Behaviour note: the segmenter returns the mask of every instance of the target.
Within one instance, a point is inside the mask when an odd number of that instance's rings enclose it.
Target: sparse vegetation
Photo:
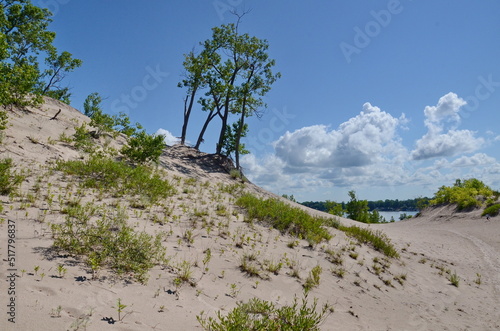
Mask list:
[[[336,268],[331,270],[333,274],[339,278],[344,278],[346,271],[344,268],[340,267],[338,268]]]
[[[12,159],[7,158],[7,159],[0,160],[0,195],[7,195],[15,191],[15,190],[25,178],[21,175],[15,174],[12,171],[13,164]]]
[[[389,238],[382,231],[378,230],[374,232],[373,230],[367,228],[363,228],[356,226],[352,226],[348,227],[339,225],[339,230],[344,231],[347,235],[352,237],[356,239],[361,243],[369,244],[375,249],[383,253],[387,256],[393,258],[399,258],[399,254],[396,249],[392,244]]]
[[[224,317],[220,311],[217,314],[217,319],[210,317],[206,318],[203,312],[197,316],[198,321],[205,330],[217,331],[236,330],[240,331],[263,330],[279,330],[300,331],[307,330],[312,331],[319,330],[319,326],[333,309],[326,304],[319,313],[317,310],[317,299],[310,306],[305,297],[300,305],[296,297],[292,304],[278,308],[273,303],[256,298],[251,299],[245,303],[239,303],[237,307],[232,310]]]
[[[459,283],[460,279],[456,272],[453,272],[455,273],[449,275],[449,278],[448,278],[451,284],[456,287],[459,287]]]
[[[299,238],[308,239],[315,243],[319,243],[323,240],[331,240],[331,235],[324,226],[325,220],[322,218],[314,217],[301,209],[292,207],[285,203],[276,199],[270,199],[266,200],[258,198],[250,194],[243,194],[236,202],[237,205],[246,209],[249,217],[257,219],[263,223],[270,225],[283,233],[288,233]]]
[[[94,208],[94,213],[85,214],[85,208],[77,207],[75,214],[68,214],[64,223],[51,225],[54,241],[53,246],[57,249],[79,256],[84,256],[95,278],[102,267],[108,266],[120,275],[129,273],[137,280],[141,282],[147,282],[147,272],[155,265],[162,262],[165,257],[165,248],[161,245],[162,235],[152,236],[142,232],[136,232],[127,224],[125,214],[118,212],[114,213]],[[97,216],[97,211],[104,214],[93,222],[91,216]]]
[[[121,298],[118,298],[116,307],[113,307],[117,310],[118,314],[118,321],[121,321],[122,319],[121,312],[122,314],[123,310],[128,306],[122,303]]]
[[[122,196],[128,194],[132,196],[138,195],[143,197],[151,203],[156,203],[159,199],[168,197],[174,193],[174,187],[166,180],[162,179],[158,173],[154,173],[151,169],[145,166],[132,167],[123,162],[114,160],[103,156],[95,155],[84,161],[80,160],[70,161],[57,161],[56,170],[62,171],[67,174],[76,176],[81,179],[80,185],[85,188],[93,188],[106,190],[115,196]]]
[[[476,273],[476,279],[474,281],[479,287],[482,283],[481,279],[481,275],[480,273]]]
[[[319,286],[320,282],[320,276],[323,270],[322,269],[320,265],[316,265],[318,266],[313,267],[303,286],[306,293],[310,291],[313,288]]]

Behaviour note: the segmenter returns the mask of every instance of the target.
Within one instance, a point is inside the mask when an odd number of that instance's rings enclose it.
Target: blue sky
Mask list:
[[[268,107],[262,119],[251,119],[246,145],[252,153],[242,160],[246,174],[255,183],[279,194],[294,194],[298,200],[348,200],[347,191],[354,190],[361,199],[405,199],[432,195],[440,185],[451,185],[456,178],[478,177],[496,190],[500,187],[500,2],[495,0],[474,1],[458,0],[317,1],[265,0],[217,0],[161,1],[33,0],[35,4],[48,7],[55,15],[51,29],[57,33],[56,45],[84,61],[83,66],[66,78],[73,91],[72,105],[80,110],[87,94],[98,92],[105,97],[104,109],[112,114],[122,110],[152,133],[160,131],[177,137],[181,132],[184,91],[176,86],[181,79],[183,55],[193,49],[200,50],[199,42],[211,37],[211,27],[235,21],[229,10],[252,10],[242,19],[241,30],[269,42],[269,55],[276,60],[276,68],[282,75],[265,98]],[[195,141],[205,115],[197,108],[189,127],[188,140]],[[219,126],[214,122],[202,146],[203,151],[214,152]]]

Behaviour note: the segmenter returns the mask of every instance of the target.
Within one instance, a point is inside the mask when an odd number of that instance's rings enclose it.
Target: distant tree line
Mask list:
[[[420,198],[403,200],[394,199],[396,200],[384,199],[386,200],[367,201],[369,211],[379,210],[377,211],[417,211],[428,205],[430,199],[425,197]],[[330,209],[331,201],[326,201],[309,201],[301,202],[301,204],[314,209],[326,212]],[[345,202],[341,202],[337,204],[339,204],[343,210],[347,207]]]

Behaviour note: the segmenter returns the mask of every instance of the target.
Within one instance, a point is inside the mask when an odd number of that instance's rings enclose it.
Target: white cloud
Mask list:
[[[456,167],[477,167],[482,166],[493,165],[496,163],[496,159],[487,155],[483,153],[478,153],[474,155],[469,157],[467,156],[463,156],[451,162],[451,166]]]
[[[242,164],[246,174],[252,182],[265,188],[278,193],[303,192],[313,192],[319,190],[325,190],[333,186],[340,187],[351,187],[361,185],[378,185],[382,186],[397,185],[407,182],[409,170],[405,162],[409,159],[408,150],[402,145],[396,130],[407,122],[405,117],[396,118],[366,102],[360,114],[343,123],[336,129],[331,129],[325,125],[316,125],[302,128],[292,132],[287,132],[273,143],[276,153],[259,158],[253,155],[247,155],[242,158]]]
[[[416,147],[411,153],[413,160],[423,160],[438,157],[447,157],[475,151],[481,147],[485,141],[483,138],[476,138],[475,133],[469,130],[455,130],[460,123],[460,118],[459,114],[460,108],[466,104],[464,100],[460,98],[454,93],[450,92],[439,99],[437,106],[429,106],[425,107],[424,112],[426,118],[425,122],[428,132],[420,139],[416,143]],[[445,124],[451,124],[451,127],[445,133]]]
[[[480,148],[484,143],[484,138],[475,138],[474,132],[467,130],[451,130],[443,134],[433,134],[429,132],[416,142],[416,149],[412,153],[412,158],[415,160],[421,160],[439,157],[444,157],[455,156],[459,154],[472,152]]]
[[[407,121],[404,117],[396,118],[369,103],[364,103],[362,112],[357,116],[341,124],[337,130],[330,130],[326,125],[319,125],[302,128],[291,133],[287,132],[274,143],[276,155],[286,163],[289,172],[307,172],[314,168],[328,168],[335,167],[344,168],[365,166],[379,162],[382,155],[391,155],[401,150],[401,145],[396,134],[397,127]]]
[[[457,130],[460,124],[459,109],[466,103],[454,93],[449,93],[438,100],[437,106],[427,106],[424,111],[427,133],[417,141],[414,151],[404,146],[398,132],[407,129],[407,120],[403,114],[398,118],[368,103],[363,104],[363,110],[356,116],[341,124],[335,129],[325,125],[317,125],[305,127],[284,134],[273,143],[275,153],[261,157],[246,155],[241,159],[246,174],[252,182],[276,193],[286,193],[307,198],[312,195],[318,196],[319,192],[334,192],[344,200],[349,189],[362,190],[364,194],[377,196],[381,194],[389,196],[402,188],[412,190],[416,187],[426,191],[420,194],[432,194],[442,185],[449,185],[459,178],[478,178],[488,183],[498,182],[495,178],[500,171],[500,163],[494,158],[482,153],[463,155],[475,151],[486,144],[486,140],[470,130]]]
[[[157,130],[155,134],[158,135],[162,135],[164,136],[164,140],[167,145],[174,145],[178,143],[179,143],[179,139],[172,134],[172,133],[167,130],[161,128]]]
[[[460,122],[460,117],[459,112],[461,107],[467,104],[463,99],[458,97],[455,93],[449,92],[449,93],[440,98],[436,106],[425,106],[424,113],[426,117],[425,124],[428,128],[430,132],[439,132],[443,130],[443,125],[446,123],[450,123],[453,125],[458,125]]]

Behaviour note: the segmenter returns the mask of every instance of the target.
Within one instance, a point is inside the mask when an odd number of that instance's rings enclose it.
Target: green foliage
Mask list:
[[[86,123],[84,123],[80,126],[75,128],[75,132],[73,136],[73,140],[75,144],[75,148],[79,150],[83,150],[85,152],[90,153],[94,151],[95,144],[91,137]]]
[[[320,276],[322,272],[322,269],[320,265],[316,265],[310,272],[310,273],[303,286],[306,293],[310,291],[313,288],[319,286],[320,282]]]
[[[201,315],[197,316],[198,321],[205,330],[218,331],[236,330],[241,331],[271,330],[292,331],[300,331],[307,330],[311,331],[320,330],[319,326],[324,321],[331,309],[328,305],[324,306],[321,312],[317,312],[317,300],[314,300],[313,304],[308,306],[307,297],[302,300],[300,306],[296,297],[291,305],[288,305],[278,308],[273,303],[256,298],[251,299],[245,303],[238,303],[238,306],[229,312],[227,316],[223,316],[220,311],[217,314],[217,320],[211,317],[206,319]]]
[[[129,273],[137,280],[144,283],[147,279],[147,272],[154,266],[164,260],[165,254],[165,249],[162,245],[162,235],[152,236],[144,232],[136,232],[127,224],[124,212],[109,213],[92,205],[73,207],[75,208],[66,216],[64,224],[52,224],[51,228],[54,239],[54,247],[74,255],[87,257],[87,264],[95,274],[103,267],[108,266],[120,275]],[[92,217],[100,216],[93,222]]]
[[[47,68],[40,77],[48,82],[39,83],[40,87],[40,91],[36,91],[41,94],[48,96],[66,103],[70,105],[70,98],[71,94],[68,87],[61,87],[60,84],[65,77],[66,73],[71,72],[82,65],[82,61],[78,59],[73,59],[71,53],[65,51],[60,54],[59,55],[55,49],[51,49],[48,58],[45,60]]]
[[[282,197],[289,200],[293,202],[296,202],[297,204],[297,201],[294,196],[292,193],[292,195],[282,194]]]
[[[370,211],[376,210],[381,211],[398,211],[417,210],[421,210],[425,208],[428,204],[429,198],[423,197],[419,197],[421,198],[402,200],[391,200],[389,199],[373,201],[368,201],[368,206]],[[336,203],[332,201],[326,200],[328,201],[307,201],[300,203],[308,207],[322,211],[328,212],[332,209],[335,204],[338,204],[337,210],[342,211],[345,207],[345,202]],[[336,214],[338,216],[342,216],[344,215]]]
[[[255,114],[259,115],[259,109],[264,108],[265,104],[262,99],[269,91],[271,86],[281,75],[271,72],[276,62],[268,57],[267,51],[269,46],[267,41],[238,32],[237,24],[228,24],[212,28],[212,37],[201,43],[202,51],[198,56],[191,52],[185,56],[184,67],[186,71],[186,78],[178,86],[187,88],[184,111],[184,119],[181,142],[185,140],[187,125],[196,93],[203,92],[203,96],[198,99],[202,110],[208,112],[207,118],[199,135],[196,148],[201,144],[206,129],[211,121],[218,116],[222,123],[217,145],[216,154],[224,154],[229,155],[234,152],[236,168],[239,169],[239,154],[246,151],[240,141],[247,129],[244,119]],[[230,115],[238,115],[236,124],[230,125]]]
[[[113,122],[114,120],[113,126],[115,130],[128,136],[129,137],[136,135],[138,132],[138,130],[142,130],[144,128],[138,123],[136,123],[134,127],[133,125],[132,127],[130,119],[125,113],[120,112],[118,115],[113,115]]]
[[[449,278],[448,278],[451,284],[456,287],[459,287],[460,278],[459,277],[456,273],[455,271],[454,273],[449,275]]]
[[[482,216],[484,216],[488,215],[493,217],[494,216],[498,215],[500,211],[500,204],[497,203],[497,204],[492,205],[484,209]]]
[[[0,143],[2,143],[4,136],[4,134],[3,129],[4,131],[7,127],[8,123],[8,116],[6,111],[2,110],[0,110]]]
[[[8,116],[6,111],[2,110],[0,110],[0,131],[5,130],[7,128],[8,120]]]
[[[370,219],[369,214],[368,202],[365,200],[358,200],[354,191],[350,190],[348,193],[350,200],[346,205],[346,212],[347,218],[365,223],[369,223]]]
[[[239,155],[244,155],[249,153],[249,151],[245,149],[245,145],[239,142],[238,133],[240,129],[240,121],[239,121],[232,124],[232,126],[227,125],[223,143],[222,154],[228,156],[236,152],[237,147]],[[248,130],[248,124],[244,124],[241,130],[240,138],[246,137]],[[236,146],[238,142],[238,147]]]
[[[116,136],[116,132],[124,133],[129,137],[137,133],[137,129],[142,129],[141,125],[137,122],[135,127],[131,126],[130,118],[125,114],[121,112],[117,115],[110,116],[104,112],[101,106],[102,98],[97,91],[89,95],[84,102],[84,114],[91,119],[90,125],[97,129],[94,135],[96,138],[105,133],[114,133]]]
[[[121,302],[121,298],[118,298],[117,302],[117,306],[114,308],[117,310],[118,314],[118,321],[121,321],[122,319],[121,314],[123,310],[128,306],[126,305],[125,305]]]
[[[398,258],[399,254],[396,249],[392,244],[389,238],[384,233],[379,230],[375,231],[371,230],[371,229],[354,226],[347,227],[342,225],[339,225],[338,229],[345,232],[349,236],[353,237],[361,243],[366,243],[372,245],[376,250],[380,251],[389,257]]]
[[[127,194],[142,196],[151,203],[155,203],[161,199],[170,196],[174,193],[174,189],[168,181],[162,179],[159,174],[154,173],[151,169],[145,166],[132,167],[123,162],[100,156],[95,155],[85,161],[80,160],[72,161],[58,161],[55,169],[65,172],[66,174],[73,175],[80,177],[82,186],[86,188],[93,188],[102,189],[109,192],[115,196],[122,196]]]
[[[97,111],[92,115],[91,119],[90,126],[94,127],[96,130],[93,134],[94,138],[98,138],[104,133],[111,133],[115,131],[114,128],[115,122],[112,116],[109,115],[101,111]]]
[[[380,223],[383,219],[377,210],[369,211],[368,200],[358,200],[356,196],[355,191],[349,191],[348,193],[350,197],[350,201],[346,204],[346,208],[345,212],[346,212],[348,218],[361,222],[366,223]],[[338,204],[336,207],[338,211]]]
[[[292,235],[315,243],[319,243],[323,240],[330,240],[331,236],[327,229],[323,226],[326,221],[324,218],[314,217],[301,209],[292,207],[285,203],[277,199],[270,199],[266,200],[258,198],[250,194],[243,194],[236,202],[237,205],[246,209],[249,218],[258,220],[275,228],[283,233],[287,232]]]
[[[371,212],[369,212],[368,222],[371,223],[380,223],[383,219],[383,218],[376,209]]]
[[[121,152],[126,156],[133,162],[141,164],[151,161],[152,162],[157,163],[162,152],[165,147],[164,137],[161,135],[150,135],[145,132],[146,131],[142,131],[129,139],[129,145],[122,148]]]
[[[0,105],[15,105],[20,106],[35,105],[42,102],[41,95],[47,95],[65,101],[69,101],[69,88],[62,88],[58,85],[64,77],[65,73],[71,71],[81,65],[81,60],[71,59],[71,54],[63,52],[59,55],[53,44],[55,33],[47,30],[51,20],[51,13],[46,9],[37,7],[27,0],[4,0],[0,4]],[[39,65],[44,59],[48,67],[44,72],[40,72]]]
[[[339,216],[342,217],[344,216],[344,211],[341,203],[333,202],[335,201],[326,200],[325,203],[325,207],[327,212],[333,215]]]
[[[97,92],[93,92],[85,99],[83,107],[84,107],[84,114],[90,118],[92,118],[94,114],[98,113],[102,113],[101,103],[102,101],[102,97]]]
[[[454,185],[449,187],[445,186],[440,187],[431,201],[430,199],[430,205],[451,204],[456,204],[458,210],[481,207],[482,202],[478,197],[488,198],[494,195],[494,191],[478,179],[473,178],[471,179],[463,180],[457,179]]]
[[[0,195],[7,195],[13,192],[20,184],[24,179],[22,175],[13,174],[11,170],[13,166],[12,159],[7,158],[7,159],[0,160]]]

